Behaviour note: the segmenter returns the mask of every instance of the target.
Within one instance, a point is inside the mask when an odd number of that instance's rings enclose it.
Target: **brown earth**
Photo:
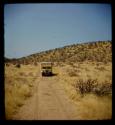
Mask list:
[[[5,66],[5,111],[6,119],[9,120],[13,120],[11,119],[18,120],[62,120],[96,120],[111,119],[112,117],[112,95],[100,96],[93,93],[86,93],[83,97],[75,87],[75,86],[79,80],[84,80],[86,84],[89,79],[93,80],[97,79],[97,83],[101,86],[105,83],[108,85],[111,85],[112,75],[112,65],[111,63],[103,64],[105,63],[87,62],[77,63],[79,62],[75,63],[70,63],[70,65],[64,64],[66,63],[61,63],[59,67],[54,65],[53,69],[53,73],[55,73],[55,75],[51,77],[41,77],[40,72],[40,65],[36,66],[32,65],[21,65],[21,68],[16,68],[15,66],[11,65],[9,67]]]
[[[26,103],[20,108],[19,112],[14,115],[13,118],[15,120],[70,120],[79,119],[77,112],[77,108],[73,102],[69,99],[67,95],[60,85],[59,82],[59,80],[57,76],[54,76],[50,77],[41,77],[40,79],[36,79],[35,86],[35,90],[34,94],[31,98],[24,102]]]

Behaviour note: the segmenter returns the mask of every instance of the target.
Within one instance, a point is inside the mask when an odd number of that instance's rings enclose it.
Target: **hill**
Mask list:
[[[39,53],[33,54],[26,57],[24,57],[17,59],[5,59],[5,62],[10,62],[16,64],[14,63],[27,64],[36,64],[38,62],[44,61],[61,62],[67,62],[65,63],[74,62],[79,62],[88,61],[105,62],[111,62],[112,60],[112,41],[95,41],[97,42],[84,43],[80,44],[76,44],[65,46],[60,48],[56,48],[51,50],[44,51]]]
[[[7,120],[20,120],[22,117],[22,120],[38,120],[42,118],[44,119],[49,117],[47,116],[51,116],[51,119],[60,112],[63,114],[63,110],[69,116],[71,113],[76,115],[71,117],[72,119],[81,120],[107,120],[112,119],[112,50],[111,52],[112,46],[112,41],[98,41],[100,42],[95,42],[80,44],[76,44],[50,50],[38,53],[25,57],[17,59],[16,58],[12,59],[5,58],[5,62],[6,62],[4,74],[5,80],[5,115]],[[47,77],[42,76],[41,69],[40,61],[51,61],[55,62],[52,69],[54,75]],[[72,105],[68,105],[65,100],[61,98],[64,92],[71,103],[75,104],[76,109],[74,110],[72,109]],[[13,63],[17,65],[10,65],[10,63]],[[61,108],[67,105],[65,109]],[[59,117],[55,116],[60,120],[60,114]],[[26,64],[20,66],[19,64]],[[71,108],[73,111],[77,112],[71,112]],[[29,63],[31,65],[25,65]],[[55,109],[59,112],[55,112]],[[71,118],[68,116],[68,120]],[[44,101],[40,100],[43,99]],[[52,114],[54,112],[56,113]]]

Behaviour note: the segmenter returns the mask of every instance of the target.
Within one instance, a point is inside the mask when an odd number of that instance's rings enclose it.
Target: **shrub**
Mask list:
[[[8,67],[11,65],[8,63],[4,64]]]
[[[105,67],[99,66],[101,67],[96,67],[97,70],[104,71],[106,70]]]
[[[19,68],[22,66],[19,64],[17,64],[16,67]]]
[[[80,94],[84,95],[84,94],[92,92],[93,89],[96,85],[97,80],[88,79],[87,81],[82,81],[84,80],[80,79],[77,81],[77,84],[75,84],[76,91],[77,89],[80,93]]]
[[[21,85],[21,87],[18,91],[20,96],[25,98],[30,97],[32,93],[31,92],[29,86],[30,85],[25,84],[24,83],[22,87]]]
[[[81,71],[76,69],[70,69],[72,70],[68,70],[68,74],[70,77],[79,76],[79,74],[77,74]]]
[[[21,76],[25,76],[25,73],[24,72],[20,72],[19,75]]]
[[[29,77],[33,77],[35,75],[31,72],[29,72],[28,75]]]
[[[96,88],[93,90],[95,94],[99,96],[103,96],[107,95],[112,94],[112,90],[111,92],[112,88],[112,84],[111,84],[107,82],[106,83],[100,84],[98,84]]]
[[[97,80],[95,79],[96,80],[89,79],[86,81],[81,80],[83,79],[79,79],[75,85],[74,83],[74,86],[77,92],[78,90],[80,94],[83,95],[88,93],[92,93],[98,95],[99,96],[103,96],[108,95],[112,93],[112,84],[108,83],[110,82],[105,81],[105,83],[99,84]]]
[[[78,75],[73,71],[72,71],[68,73],[70,77],[73,77]]]

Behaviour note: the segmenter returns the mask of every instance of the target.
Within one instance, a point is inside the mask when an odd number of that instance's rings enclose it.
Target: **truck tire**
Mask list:
[[[42,76],[44,76],[44,73],[42,71]]]

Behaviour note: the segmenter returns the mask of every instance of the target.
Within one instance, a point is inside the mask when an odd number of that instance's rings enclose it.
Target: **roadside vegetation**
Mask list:
[[[9,67],[5,67],[5,111],[6,119],[12,119],[13,115],[15,115],[19,109],[20,107],[24,105],[25,101],[26,100],[33,95],[35,83],[37,72],[37,70],[36,72],[34,65],[33,67],[31,66],[26,67],[22,65],[20,69],[20,66],[18,65],[19,66],[10,65]],[[31,71],[33,70],[34,72]]]
[[[59,74],[61,86],[64,88],[68,95],[71,100],[79,107],[78,109],[78,113],[79,113],[81,117],[78,119],[87,120],[96,120],[101,119],[99,120],[107,119],[111,119],[112,117],[112,64],[110,63],[104,64],[106,63],[88,62],[84,62],[80,63],[71,63],[70,65],[66,65],[66,66],[60,69],[60,74]],[[100,70],[99,66],[100,67],[105,70]]]

